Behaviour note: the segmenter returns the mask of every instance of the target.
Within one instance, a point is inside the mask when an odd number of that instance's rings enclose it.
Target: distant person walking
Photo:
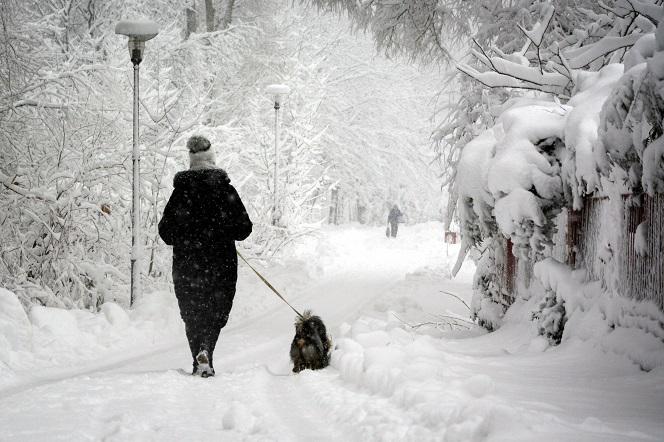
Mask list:
[[[398,230],[398,223],[402,221],[403,214],[395,203],[391,209],[388,215],[388,219],[387,220],[388,224],[386,234],[389,237],[396,238]]]
[[[214,376],[213,354],[220,331],[226,325],[235,295],[237,276],[237,257],[235,243],[248,237],[252,230],[252,224],[238,194],[225,171],[216,166],[214,153],[209,140],[200,136],[192,136],[187,143],[190,161],[190,169],[176,173],[174,180],[174,188],[159,225],[159,234],[166,244],[173,245],[173,279],[175,292],[193,360],[193,374],[205,377]]]

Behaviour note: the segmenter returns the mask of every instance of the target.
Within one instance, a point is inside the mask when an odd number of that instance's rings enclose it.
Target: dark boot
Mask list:
[[[212,368],[210,359],[209,358],[207,350],[203,349],[196,355],[195,361],[195,366],[193,374],[195,375],[199,375],[204,378],[210,377],[215,375],[214,369]]]

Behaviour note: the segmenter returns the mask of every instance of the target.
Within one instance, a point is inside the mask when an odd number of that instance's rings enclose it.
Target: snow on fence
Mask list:
[[[497,281],[498,289],[493,296],[493,301],[498,303],[506,308],[514,302],[517,292],[516,288],[518,260],[513,253],[513,243],[509,238],[505,238],[500,245],[500,254],[497,249],[497,255],[494,264],[495,274],[498,276]]]
[[[533,275],[533,262],[517,259],[513,252],[513,242],[508,238],[503,244],[504,259],[498,270],[501,275],[502,295],[500,302],[506,307],[511,306],[520,290],[528,289]],[[545,256],[550,256],[562,262],[569,262],[570,251],[572,248],[568,242],[568,233],[570,230],[568,226],[568,215],[565,209],[558,216],[556,222],[557,230],[553,238],[553,247],[549,250],[545,252]]]
[[[568,210],[562,210],[556,220],[556,231],[553,236],[553,246],[549,252],[549,255],[558,261],[567,263],[572,262],[574,246],[575,242],[570,242],[570,237],[569,232],[573,229],[570,229],[570,224],[576,221],[575,212],[568,213]]]
[[[585,199],[583,208],[580,212],[580,222],[574,226],[570,233],[575,239],[578,254],[575,268],[585,268],[590,279],[603,281],[609,286],[614,285],[620,294],[638,300],[650,300],[664,310],[664,195],[657,194],[653,197],[644,195],[640,204],[634,204],[631,196],[623,196],[621,203],[618,207],[607,198],[590,197]],[[616,275],[604,274],[607,268],[606,261],[612,256],[617,260]],[[617,229],[617,243],[611,241],[611,229]],[[616,284],[611,284],[612,279]]]
[[[605,286],[613,287],[622,295],[638,300],[650,300],[664,310],[664,194],[656,194],[653,198],[645,194],[640,205],[630,204],[631,198],[624,195],[621,204],[617,204],[605,197],[586,197],[581,211],[565,210],[559,215],[557,222],[558,230],[553,238],[554,244],[548,255],[575,268],[586,270],[589,279],[603,281]],[[512,243],[508,238],[504,244],[504,262],[498,270],[502,275],[501,281],[504,295],[500,301],[506,306],[512,305],[521,283],[527,285],[532,275],[532,263],[517,261],[512,252]],[[614,268],[607,266],[607,261],[613,256],[617,264]]]
[[[621,293],[638,300],[649,300],[655,303],[664,311],[664,194],[657,194],[653,197],[645,195],[640,206],[627,207],[624,212],[623,244],[620,255],[621,261],[620,289]]]
[[[567,238],[569,253],[566,262],[576,268],[586,269],[589,279],[603,281],[606,286],[613,286],[623,295],[638,300],[651,300],[664,310],[664,195],[658,194],[653,197],[644,194],[640,205],[632,204],[630,196],[624,196],[620,204],[616,204],[605,197],[586,197],[581,211],[568,211]],[[617,274],[605,274],[608,268],[607,261],[613,257],[617,262],[617,266],[611,269]],[[641,225],[641,231],[637,235],[637,229]],[[638,246],[639,240],[642,245],[642,251]]]
[[[610,207],[610,200],[605,197],[585,197],[583,208],[579,211],[569,211],[571,220],[568,224],[568,243],[572,248],[570,252],[570,258],[566,263],[576,268],[584,268],[590,280],[603,280],[605,267],[601,244],[603,235],[607,229],[617,227],[609,225],[612,218],[608,212]]]

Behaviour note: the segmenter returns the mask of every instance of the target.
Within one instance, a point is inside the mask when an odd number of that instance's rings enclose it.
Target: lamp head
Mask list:
[[[116,24],[115,31],[116,34],[124,35],[128,37],[128,47],[131,60],[134,65],[138,65],[142,61],[144,48],[145,48],[145,41],[149,40],[155,37],[159,33],[158,25],[151,21],[121,21]]]
[[[280,102],[282,97],[290,93],[290,89],[287,85],[279,84],[273,84],[266,87],[265,92],[270,95],[272,95],[275,103],[277,106]]]

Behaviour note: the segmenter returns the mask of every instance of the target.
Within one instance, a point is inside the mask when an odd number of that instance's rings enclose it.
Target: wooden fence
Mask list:
[[[639,205],[626,195],[620,202],[601,197],[586,197],[581,211],[565,210],[557,219],[558,231],[554,237],[554,245],[548,254],[574,268],[586,270],[589,279],[602,281],[605,286],[617,290],[621,295],[640,300],[650,300],[664,310],[664,194],[658,194],[653,197],[644,195]],[[503,303],[509,307],[520,288],[516,281],[528,281],[532,273],[532,264],[518,261],[513,255],[511,241],[506,239],[504,250],[504,264],[497,270],[502,273],[503,291],[511,295],[504,296]],[[637,227],[642,224],[646,253],[638,254],[635,246]],[[607,267],[606,263],[608,259],[616,260],[614,266]]]
[[[570,252],[571,259],[566,263],[575,268],[584,268],[591,280],[604,280],[604,270],[603,255],[610,252],[603,248],[610,246],[611,238],[605,238],[610,229],[621,229],[614,224],[620,224],[621,220],[620,212],[612,217],[611,209],[611,201],[607,198],[585,197],[583,208],[579,211],[570,211],[570,217],[571,221],[568,225],[568,243],[572,248]],[[619,212],[621,208],[614,209]]]
[[[625,238],[620,255],[621,278],[619,279],[621,293],[639,300],[650,300],[657,304],[664,311],[664,194],[657,194],[653,197],[645,195],[640,206],[625,207],[623,237]],[[635,245],[637,227],[642,224],[646,249],[643,255],[638,254]]]
[[[513,252],[513,244],[510,239],[506,239],[504,246],[504,253],[502,273],[502,288],[501,292],[502,296],[501,303],[506,306],[510,305],[514,302],[516,293],[517,263],[517,259]]]

